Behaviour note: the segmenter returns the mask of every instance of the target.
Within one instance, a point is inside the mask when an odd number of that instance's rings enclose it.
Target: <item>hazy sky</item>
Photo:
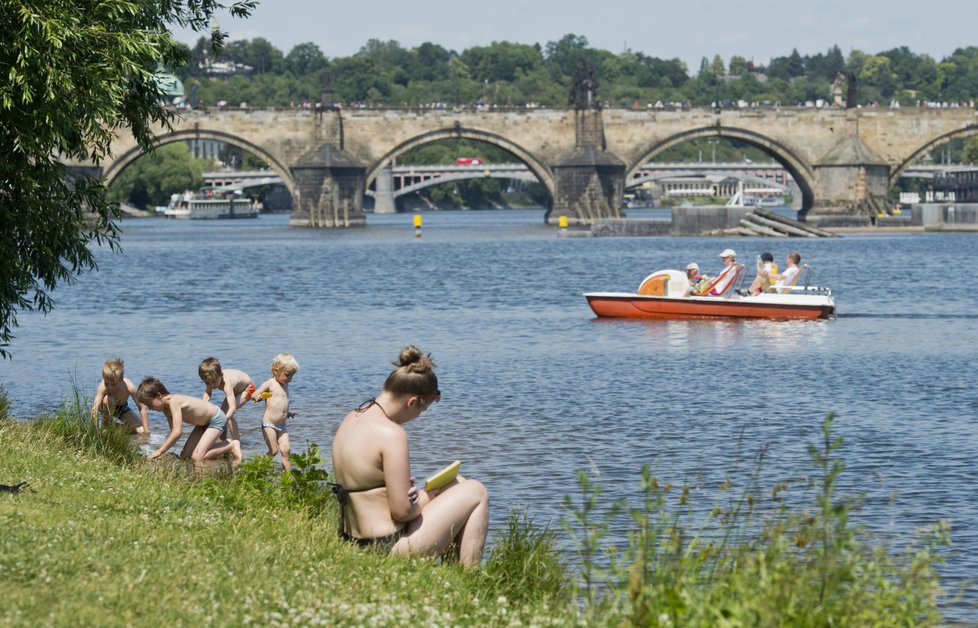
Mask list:
[[[626,48],[656,57],[682,59],[693,73],[698,69],[701,58],[720,54],[726,63],[736,53],[765,65],[772,57],[788,55],[794,47],[803,55],[823,52],[836,43],[845,55],[855,48],[871,54],[901,46],[941,59],[960,47],[978,44],[974,26],[978,20],[978,3],[974,0],[829,0],[620,0],[611,2],[571,0],[416,1],[366,0],[264,0],[249,20],[220,19],[221,24],[235,40],[264,37],[286,54],[296,43],[315,42],[328,58],[353,55],[368,39],[397,40],[406,49],[431,41],[454,51],[498,41],[544,45],[569,33],[586,37],[590,45],[617,53]],[[190,44],[200,35],[178,31],[178,38]]]

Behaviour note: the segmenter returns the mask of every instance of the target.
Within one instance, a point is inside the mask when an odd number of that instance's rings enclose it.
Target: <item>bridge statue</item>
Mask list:
[[[597,90],[598,82],[597,74],[590,60],[584,59],[573,77],[568,104],[576,110],[583,110],[595,108],[599,108],[595,95]]]
[[[321,88],[321,96],[320,101],[322,109],[333,109],[333,89],[332,89],[330,72],[328,67],[324,67],[320,74]]]
[[[845,107],[845,102],[843,98],[843,86],[846,82],[847,78],[845,74],[841,72],[838,72],[831,86],[831,93],[832,103],[834,107]]]

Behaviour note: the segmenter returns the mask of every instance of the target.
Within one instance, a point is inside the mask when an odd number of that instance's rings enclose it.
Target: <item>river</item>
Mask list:
[[[576,492],[576,470],[598,468],[611,498],[637,499],[639,468],[649,463],[665,481],[695,481],[699,498],[710,505],[725,473],[742,487],[754,453],[767,446],[764,483],[813,474],[806,452],[828,411],[837,411],[836,432],[845,437],[841,491],[866,494],[855,520],[903,544],[913,530],[943,518],[951,521],[953,545],[942,570],[949,593],[964,597],[945,606],[949,618],[974,619],[978,591],[978,501],[974,496],[975,461],[978,457],[978,397],[975,392],[978,298],[963,277],[978,242],[974,234],[850,234],[838,239],[682,238],[561,238],[542,222],[543,210],[426,213],[422,238],[415,239],[410,215],[369,216],[366,229],[338,231],[290,229],[286,216],[272,215],[248,221],[182,222],[149,219],[124,221],[123,254],[97,249],[98,270],[55,292],[57,307],[51,314],[20,313],[12,360],[0,362],[0,378],[22,418],[57,405],[74,384],[91,396],[106,357],[123,357],[128,378],[158,375],[173,392],[201,394],[196,365],[208,354],[262,381],[276,352],[291,351],[301,365],[290,390],[298,417],[288,424],[298,450],[311,440],[328,451],[332,433],[345,412],[377,393],[400,348],[411,342],[430,352],[438,365],[442,401],[409,426],[414,474],[421,478],[457,457],[463,473],[484,480],[492,497],[492,529],[502,530],[510,509],[524,506],[535,520],[559,528],[562,496]],[[768,249],[780,264],[793,247],[815,268],[815,283],[832,287],[840,314],[835,320],[813,322],[595,320],[580,293],[587,291],[633,290],[647,273],[696,261],[709,274],[721,269],[719,251],[732,246],[750,267],[755,256]],[[241,414],[246,453],[263,452],[257,407]],[[152,430],[165,431],[163,416],[151,413]]]

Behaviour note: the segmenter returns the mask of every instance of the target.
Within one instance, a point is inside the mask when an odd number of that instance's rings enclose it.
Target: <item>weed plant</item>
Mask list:
[[[749,485],[727,505],[715,505],[704,520],[696,521],[688,483],[676,492],[672,485],[660,483],[647,467],[641,472],[642,502],[638,507],[617,506],[631,522],[627,548],[621,551],[603,543],[617,510],[599,511],[600,484],[581,473],[579,499],[567,498],[564,522],[575,541],[583,572],[575,585],[587,623],[603,625],[650,626],[845,626],[938,625],[942,620],[936,603],[940,588],[935,566],[943,561],[937,548],[948,543],[948,524],[941,522],[923,532],[910,547],[898,552],[875,543],[867,531],[849,522],[852,503],[838,499],[835,486],[845,464],[836,456],[844,440],[831,434],[832,413],[823,422],[821,443],[807,448],[818,474],[812,480],[817,490],[812,508],[791,509],[782,498],[787,485],[782,483],[770,490],[772,508],[761,507],[756,484],[760,462]]]

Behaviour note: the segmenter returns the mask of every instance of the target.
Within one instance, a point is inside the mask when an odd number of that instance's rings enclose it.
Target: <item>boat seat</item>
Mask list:
[[[681,297],[685,295],[689,287],[689,282],[685,273],[677,270],[666,270],[653,273],[647,276],[641,283],[636,293],[645,296],[654,296]]]
[[[693,296],[724,296],[732,291],[737,282],[737,279],[740,275],[745,265],[738,263],[734,263],[723,271],[706,286]],[[729,283],[727,283],[722,293],[714,295],[711,294],[715,287],[728,279],[729,277]]]

